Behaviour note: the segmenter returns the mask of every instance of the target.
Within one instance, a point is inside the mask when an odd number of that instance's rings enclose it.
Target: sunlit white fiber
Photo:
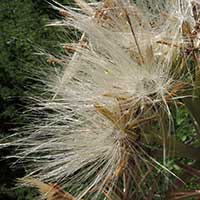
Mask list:
[[[56,75],[48,86],[54,95],[51,100],[40,100],[38,110],[49,109],[53,113],[48,115],[39,123],[34,123],[27,127],[21,134],[25,136],[13,143],[18,146],[18,158],[27,161],[30,167],[29,174],[44,180],[61,183],[70,191],[81,198],[97,187],[97,193],[104,190],[107,180],[113,180],[111,189],[117,180],[116,172],[118,167],[128,154],[132,154],[133,160],[139,166],[141,162],[147,168],[154,164],[156,168],[161,168],[159,164],[144,151],[141,144],[137,144],[137,138],[131,137],[122,131],[124,126],[133,123],[144,114],[149,117],[156,104],[167,106],[163,110],[168,110],[166,97],[175,84],[182,80],[174,80],[174,74],[170,74],[172,66],[172,57],[175,51],[174,45],[180,45],[183,40],[181,28],[185,19],[192,23],[191,10],[191,1],[178,1],[172,0],[166,1],[138,1],[134,3],[119,1],[104,1],[113,5],[112,9],[106,11],[107,16],[102,19],[101,10],[101,2],[91,7],[78,0],[81,10],[57,5],[56,9],[66,13],[67,17],[60,21],[51,24],[55,26],[71,27],[79,31],[82,36],[70,61],[63,63],[65,69],[61,75]],[[139,104],[138,116],[131,118],[124,124],[120,121],[124,116],[120,114],[119,109],[115,111],[119,98],[126,100],[127,113]],[[112,123],[96,110],[99,104],[120,115],[118,121],[120,125]],[[129,147],[127,152],[123,153],[122,142]],[[152,105],[149,110],[144,110],[143,107],[148,104]],[[130,114],[134,115],[138,111],[134,111]],[[162,45],[165,41],[169,46]],[[134,173],[129,175],[134,179]],[[100,10],[99,15],[96,9]],[[142,168],[139,173],[143,173]]]

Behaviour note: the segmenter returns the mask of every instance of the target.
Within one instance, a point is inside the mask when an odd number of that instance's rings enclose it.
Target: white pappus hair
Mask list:
[[[164,162],[156,160],[146,149],[149,132],[156,123],[160,124],[159,118],[161,110],[167,113],[170,119],[170,110],[167,103],[182,97],[176,95],[177,90],[184,88],[182,77],[172,73],[173,64],[172,59],[178,50],[178,46],[185,40],[181,32],[184,21],[194,24],[194,20],[191,16],[192,10],[191,1],[171,0],[147,0],[126,1],[118,0],[106,0],[99,2],[87,3],[81,0],[76,0],[78,7],[66,7],[54,2],[52,6],[65,16],[60,20],[50,25],[57,26],[64,26],[80,32],[80,39],[77,43],[65,44],[66,48],[72,48],[76,52],[67,55],[72,61],[61,63],[64,69],[61,75],[55,75],[54,79],[49,81],[49,89],[54,94],[51,99],[40,99],[38,110],[50,109],[54,112],[48,114],[41,122],[31,124],[18,134],[20,138],[8,144],[18,146],[16,157],[28,164],[28,175],[38,178],[43,181],[57,182],[78,199],[97,199],[101,192],[107,198],[111,196],[115,199],[122,199],[121,195],[126,195],[126,199],[143,199],[147,195],[143,189],[154,183],[152,172],[156,170],[175,175],[167,169]],[[152,181],[148,182],[144,181],[147,175],[152,177]],[[123,192],[118,191],[119,184],[123,188]],[[166,155],[165,148],[163,144],[164,158]],[[127,192],[127,187],[133,188]],[[136,188],[140,194],[135,194]],[[127,182],[132,185],[127,186]]]

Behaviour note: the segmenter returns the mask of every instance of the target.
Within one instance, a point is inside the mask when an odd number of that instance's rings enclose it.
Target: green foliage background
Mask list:
[[[55,12],[45,0],[1,0],[0,13],[0,139],[8,136],[14,132],[14,129],[29,122],[21,113],[26,110],[27,104],[25,100],[30,93],[33,94],[33,90],[30,90],[31,87],[37,87],[38,82],[32,79],[35,73],[45,67],[45,58],[42,58],[34,54],[39,49],[49,50],[50,52],[59,50],[58,41],[62,42],[61,33],[53,28],[45,26],[47,24],[52,20],[58,17],[58,13]],[[16,178],[22,177],[25,173],[23,165],[19,163],[17,168],[10,165],[16,160],[10,159],[4,159],[5,156],[11,154],[13,150],[9,148],[0,151],[0,200],[30,200],[34,199],[35,191],[29,188],[14,188]],[[175,122],[178,139],[184,143],[190,142],[195,131],[193,127],[191,119],[188,113],[185,109],[181,109],[177,114]],[[68,4],[73,1],[68,0],[57,0],[59,3]],[[65,37],[63,41],[67,40]]]
[[[33,76],[32,71],[44,67],[39,57],[33,54],[37,51],[37,48],[47,49],[51,51],[52,48],[56,47],[59,35],[58,31],[50,27],[46,27],[45,25],[52,20],[58,17],[57,13],[51,9],[50,5],[44,0],[2,0],[0,8],[0,138],[6,137],[13,133],[13,129],[14,129],[28,122],[20,113],[24,110],[26,105],[25,100],[30,92],[30,88],[37,84],[37,81],[33,81],[30,77]],[[12,189],[15,184],[15,179],[24,175],[24,169],[21,164],[17,168],[10,165],[13,159],[3,159],[4,156],[11,154],[12,149],[8,149],[4,150],[1,150],[0,154],[1,158],[0,165],[0,200],[29,200],[33,199],[34,193],[31,189],[20,189],[16,188]],[[57,2],[64,4],[69,3],[69,0],[60,0]]]

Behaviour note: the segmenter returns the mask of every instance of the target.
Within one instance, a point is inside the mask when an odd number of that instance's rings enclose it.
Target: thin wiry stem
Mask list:
[[[140,56],[142,64],[144,64],[144,60],[140,47],[138,42],[137,39],[133,26],[127,10],[128,9],[124,8],[124,12],[127,19],[127,21],[130,27],[131,31],[132,34],[136,45],[138,50],[138,52]]]

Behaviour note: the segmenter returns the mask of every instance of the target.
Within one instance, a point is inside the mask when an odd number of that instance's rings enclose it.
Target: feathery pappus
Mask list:
[[[193,85],[190,71],[179,57],[191,55],[198,45],[199,26],[197,22],[199,5],[199,1],[185,0],[140,0],[130,1],[115,0],[91,1],[75,0],[77,6],[71,7],[61,5],[53,1],[51,6],[61,14],[61,19],[49,25],[54,26],[61,26],[78,31],[79,41],[62,44],[70,61],[65,61],[65,56],[61,59],[49,58],[48,63],[57,63],[63,66],[63,72],[48,81],[47,86],[52,93],[52,99],[39,99],[38,111],[49,109],[53,110],[40,122],[31,124],[19,133],[20,137],[7,144],[17,146],[17,152],[16,157],[28,164],[28,175],[35,178],[26,178],[21,181],[38,187],[48,200],[56,200],[60,198],[53,197],[55,188],[48,182],[61,184],[63,190],[57,187],[56,191],[68,191],[59,199],[68,200],[106,199],[115,200],[148,199],[151,195],[153,200],[156,195],[160,197],[159,184],[166,183],[169,175],[178,178],[167,166],[167,160],[174,148],[170,141],[171,131],[173,124],[170,107],[171,104],[178,106],[181,99],[187,96],[184,92]],[[159,183],[154,179],[160,175]]]

